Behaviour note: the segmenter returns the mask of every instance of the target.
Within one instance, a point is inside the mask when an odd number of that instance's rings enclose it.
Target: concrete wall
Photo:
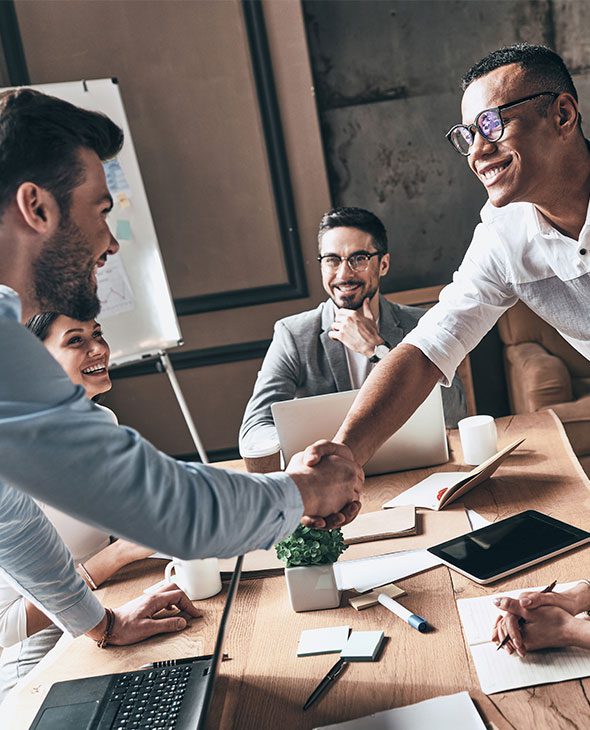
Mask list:
[[[359,205],[374,211],[384,220],[390,236],[393,263],[385,285],[388,292],[448,282],[465,252],[486,197],[484,190],[443,136],[460,118],[460,79],[463,73],[490,50],[519,41],[548,44],[563,56],[572,71],[582,99],[582,110],[590,80],[590,3],[576,0],[557,2],[546,0],[489,1],[483,0],[304,0],[303,4],[332,197],[337,205]],[[472,356],[479,411],[499,414],[508,410],[497,335],[491,333]]]

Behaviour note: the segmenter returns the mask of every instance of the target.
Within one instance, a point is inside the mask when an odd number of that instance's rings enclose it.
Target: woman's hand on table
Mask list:
[[[560,592],[524,592],[518,599],[502,598],[496,600],[497,607],[507,612],[496,619],[492,635],[492,641],[501,643],[506,636],[510,637],[504,648],[510,653],[515,652],[524,657],[526,652],[544,648],[571,645],[585,645],[585,636],[590,628],[586,622],[573,617],[590,607],[590,586],[585,582],[581,582],[569,590]]]
[[[112,609],[114,616],[114,621],[108,643],[114,645],[127,645],[137,643],[159,633],[173,633],[181,631],[187,627],[192,619],[200,617],[200,613],[193,605],[187,595],[174,584],[169,584],[153,595],[143,595],[131,601],[116,609]],[[107,620],[106,614],[102,621],[86,635],[96,641],[101,639],[105,631]],[[177,615],[171,616],[165,614],[158,616],[162,611],[178,610]]]

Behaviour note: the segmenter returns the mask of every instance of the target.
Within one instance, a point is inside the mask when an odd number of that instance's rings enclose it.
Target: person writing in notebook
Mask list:
[[[438,382],[449,385],[460,362],[492,327],[504,311],[520,299],[551,325],[586,358],[590,359],[590,189],[590,145],[583,135],[575,85],[561,57],[546,47],[520,44],[494,51],[472,67],[463,78],[462,122],[452,127],[447,136],[457,153],[461,155],[489,196],[471,244],[452,282],[441,292],[440,301],[421,318],[418,324],[368,377],[335,439],[349,446],[358,462],[364,464],[381,444],[406,421]]]
[[[523,658],[529,651],[567,646],[576,646],[590,650],[590,624],[587,613],[590,609],[590,581],[584,580],[569,590],[561,592],[525,592],[517,599],[505,597],[496,600],[496,605],[507,614],[498,616],[491,639],[499,644],[508,636],[510,637],[503,648],[510,653],[514,653]]]
[[[391,302],[380,294],[380,286],[390,267],[387,233],[382,221],[370,211],[355,207],[341,207],[326,212],[320,223],[318,235],[318,259],[323,287],[329,298],[314,309],[279,320],[275,325],[273,339],[258,374],[252,397],[246,407],[240,432],[240,451],[251,471],[272,471],[279,468],[279,442],[270,406],[275,402],[360,388],[373,369],[416,325],[425,312],[422,308],[406,306]],[[446,425],[451,429],[467,414],[464,390],[459,378],[455,377],[450,388],[443,388],[442,393]],[[262,458],[255,458],[262,449],[267,454]]]

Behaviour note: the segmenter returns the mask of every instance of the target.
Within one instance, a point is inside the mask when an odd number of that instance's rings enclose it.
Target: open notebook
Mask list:
[[[509,444],[485,461],[468,472],[435,472],[401,494],[382,505],[383,509],[408,505],[435,510],[441,510],[490,477],[502,463],[525,439],[521,438]]]
[[[459,599],[457,603],[466,642],[469,646],[482,690],[487,694],[493,694],[499,692],[542,684],[558,682],[590,676],[590,651],[571,647],[559,649],[550,649],[533,652],[521,658],[504,650],[498,651],[496,645],[490,641],[493,626],[499,610],[493,603],[493,599],[499,596],[517,597],[526,590],[541,591],[545,586],[510,591],[471,599]],[[559,584],[555,587],[554,592],[566,590],[574,586],[577,582],[564,584]]]

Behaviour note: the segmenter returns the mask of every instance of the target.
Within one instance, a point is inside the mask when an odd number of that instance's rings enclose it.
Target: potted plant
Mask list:
[[[286,563],[285,574],[291,605],[294,611],[298,612],[339,607],[341,591],[337,588],[333,568],[333,564],[348,546],[344,543],[342,533],[339,528],[331,530],[318,530],[299,525],[292,535],[284,539],[275,546],[278,558]]]

